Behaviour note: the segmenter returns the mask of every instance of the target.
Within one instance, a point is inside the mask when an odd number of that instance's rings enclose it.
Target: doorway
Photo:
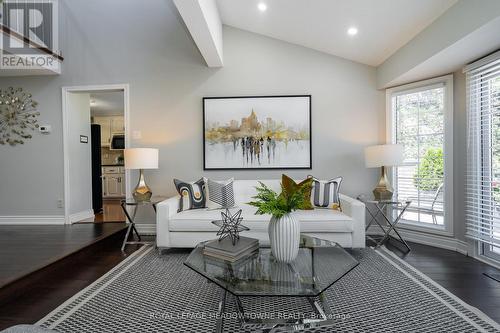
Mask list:
[[[129,116],[129,90],[128,85],[107,85],[98,86],[64,87],[62,92],[63,102],[64,180],[64,198],[65,220],[67,224],[80,223],[124,222],[125,218],[119,202],[130,194],[129,182],[130,176],[124,165],[123,150],[129,146],[128,128]]]

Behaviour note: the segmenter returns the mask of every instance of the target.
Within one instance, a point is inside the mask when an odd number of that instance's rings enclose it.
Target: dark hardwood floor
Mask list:
[[[121,199],[103,199],[103,205],[102,212],[96,215],[92,218],[82,220],[77,223],[104,223],[102,222],[111,223],[121,223],[125,222],[126,218],[121,206]]]
[[[34,323],[49,313],[59,305],[82,289],[89,285],[115,266],[140,247],[141,245],[128,245],[124,254],[120,249],[124,234],[123,230],[76,253],[0,289],[0,330],[14,325]]]
[[[125,223],[119,224],[78,224],[63,226],[48,225],[42,226],[0,226],[0,287],[4,286],[9,283],[29,274],[69,255],[93,243],[97,242],[126,228]]]
[[[128,246],[126,253],[122,253],[120,249],[123,233],[118,233],[60,261],[22,279],[0,290],[0,330],[19,323],[34,323],[44,316],[67,299],[97,279],[140,247],[135,245]],[[439,283],[469,304],[478,308],[500,323],[500,283],[483,275],[483,273],[498,273],[498,270],[471,258],[455,252],[417,244],[409,243],[413,250],[403,259]],[[403,256],[397,249],[389,246],[398,256]],[[151,241],[155,239],[151,237],[145,239]]]
[[[460,298],[467,303],[479,309],[500,324],[500,282],[494,280],[484,274],[499,274],[500,270],[470,257],[468,257],[457,252],[414,243],[409,243],[412,250],[406,255],[401,252],[395,244],[392,247],[390,242],[387,248],[439,284]]]

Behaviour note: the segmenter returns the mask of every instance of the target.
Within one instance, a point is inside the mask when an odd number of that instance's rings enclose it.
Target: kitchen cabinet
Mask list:
[[[124,123],[124,117],[111,117],[111,133],[123,133],[125,132]]]
[[[119,181],[119,177],[115,175],[107,175],[109,176],[105,176],[105,196],[108,197],[117,197],[121,196],[121,191]]]
[[[93,116],[93,123],[101,125],[101,146],[109,147],[111,140],[112,134],[117,133],[124,133],[125,129],[124,128],[124,116]]]
[[[125,189],[125,173],[123,167],[102,167],[103,181],[103,198],[122,198],[126,196]]]
[[[111,117],[99,117],[95,116],[94,118],[93,116],[93,123],[100,125],[101,133],[101,146],[109,146],[110,142],[111,134]]]

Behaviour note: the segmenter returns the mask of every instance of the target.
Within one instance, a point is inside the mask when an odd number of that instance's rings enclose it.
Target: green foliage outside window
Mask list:
[[[417,172],[415,173],[413,181],[416,187],[423,191],[435,191],[442,184],[444,175],[444,165],[443,150],[440,148],[429,148],[426,152],[421,161]]]

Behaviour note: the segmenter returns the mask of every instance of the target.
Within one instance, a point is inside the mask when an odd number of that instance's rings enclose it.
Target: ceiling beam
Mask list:
[[[205,60],[208,67],[223,67],[223,49],[222,24],[215,0],[173,0],[190,33],[201,54]]]

